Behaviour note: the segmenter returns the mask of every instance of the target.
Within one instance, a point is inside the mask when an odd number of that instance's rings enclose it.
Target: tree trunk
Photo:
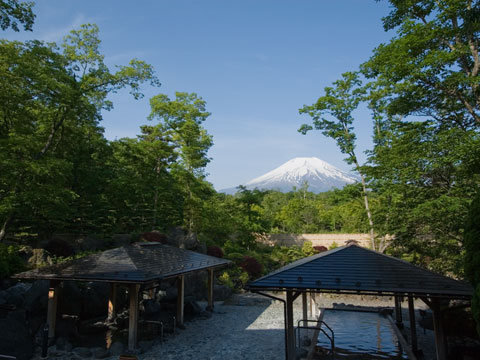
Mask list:
[[[375,243],[374,226],[372,216],[369,207],[368,195],[367,194],[365,177],[364,176],[360,170],[360,167],[357,161],[355,161],[355,165],[358,173],[359,173],[361,180],[364,199],[364,203],[370,228],[370,237],[372,250],[378,250]]]
[[[8,227],[9,224],[13,218],[13,216],[11,215],[9,215],[3,224],[1,229],[0,230],[0,242],[1,244],[4,240],[6,236],[6,231]]]

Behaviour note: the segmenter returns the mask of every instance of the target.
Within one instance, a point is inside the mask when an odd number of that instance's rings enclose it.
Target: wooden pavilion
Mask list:
[[[408,297],[410,323],[415,325],[414,303],[413,298],[419,298],[429,306],[433,314],[437,360],[447,360],[447,351],[442,316],[441,300],[470,300],[473,293],[472,287],[467,284],[444,276],[411,264],[405,261],[354,245],[350,245],[338,248],[296,261],[247,285],[250,291],[270,297],[265,291],[277,291],[286,292],[286,300],[280,299],[285,305],[286,360],[295,360],[295,346],[293,312],[293,301],[302,294],[303,306],[303,317],[307,319],[307,294],[324,293],[369,295],[382,296],[394,296],[396,313],[401,315],[399,297]],[[411,342],[413,353],[417,350],[415,326],[411,326]]]
[[[44,267],[18,274],[12,277],[19,279],[43,279],[50,280],[50,286],[48,294],[48,304],[47,323],[49,327],[49,338],[54,338],[57,308],[58,289],[62,281],[109,282],[110,290],[108,305],[108,315],[111,319],[116,311],[116,295],[117,285],[122,284],[128,286],[129,292],[129,326],[128,349],[133,350],[137,345],[137,333],[139,306],[139,296],[140,290],[154,289],[159,286],[162,280],[176,278],[178,291],[176,320],[178,325],[183,325],[184,317],[184,278],[186,274],[204,270],[208,270],[208,307],[213,310],[214,271],[229,264],[230,261],[154,242],[139,242],[131,245],[113,249],[56,265]]]

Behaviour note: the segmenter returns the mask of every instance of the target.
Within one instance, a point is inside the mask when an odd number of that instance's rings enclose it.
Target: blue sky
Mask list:
[[[369,58],[373,49],[394,35],[383,31],[381,20],[389,11],[387,1],[361,0],[220,0],[215,1],[171,0],[142,1],[106,0],[44,0],[36,2],[34,9],[37,16],[33,32],[2,32],[5,38],[13,40],[38,39],[59,42],[71,30],[84,23],[95,23],[99,26],[102,43],[101,50],[109,67],[126,64],[132,58],[138,58],[153,65],[162,84],[161,88],[144,88],[145,98],[136,102],[126,91],[110,96],[115,105],[112,111],[103,113],[103,124],[106,138],[135,137],[139,132],[139,126],[148,122],[149,98],[162,92],[173,98],[175,91],[195,92],[206,100],[208,110],[212,114],[203,125],[214,138],[214,144],[208,155],[213,159],[207,168],[208,178],[217,190],[237,186],[274,168],[295,157],[304,156],[316,156],[344,170],[349,170],[333,141],[314,131],[304,136],[296,132],[302,123],[309,122],[309,118],[298,114],[298,109],[305,104],[313,104],[322,93],[322,89],[340,77],[341,73],[357,69],[358,65]],[[359,154],[371,147],[372,122],[368,110],[360,109],[356,114],[355,126],[357,133]]]

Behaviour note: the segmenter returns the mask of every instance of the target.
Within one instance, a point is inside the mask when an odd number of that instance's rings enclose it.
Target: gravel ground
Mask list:
[[[169,335],[163,343],[157,343],[147,351],[137,355],[138,359],[146,360],[161,359],[201,360],[246,359],[258,360],[269,359],[284,359],[285,350],[284,333],[283,302],[273,301],[260,295],[248,294],[235,295],[231,301],[215,303],[215,309],[210,319],[197,319],[186,323],[184,330],[178,329],[175,336]],[[337,296],[324,294],[317,297],[318,306],[327,308],[338,307],[358,306],[379,307],[393,307],[393,299],[353,296]],[[424,336],[422,328],[417,327],[419,346],[424,352],[426,360],[435,359],[433,332],[428,330]],[[295,322],[302,317],[301,296],[294,302],[294,312]],[[79,359],[75,355],[65,354],[56,359]],[[404,322],[408,326],[408,309],[404,308]],[[415,304],[417,308],[425,308],[424,304],[419,302]],[[119,359],[117,356],[106,358],[110,360]],[[409,334],[407,326],[405,333]],[[205,307],[205,303],[200,306]]]

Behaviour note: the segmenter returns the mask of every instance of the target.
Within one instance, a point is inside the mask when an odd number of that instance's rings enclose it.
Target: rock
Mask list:
[[[112,236],[111,243],[112,248],[115,248],[124,246],[129,245],[132,241],[132,235],[130,234],[116,234]]]
[[[120,356],[124,351],[124,346],[122,342],[116,341],[111,346],[109,350],[111,356]]]
[[[30,258],[31,258],[33,254],[33,250],[31,246],[23,245],[18,248],[18,254],[26,264]]]
[[[6,302],[17,307],[23,307],[23,306],[25,302],[25,296],[26,292],[30,289],[32,285],[27,283],[24,283],[20,282],[6,290]]]
[[[186,233],[184,229],[180,227],[175,227],[177,228],[172,229],[167,239],[167,244],[181,248],[192,250],[196,249],[198,243],[198,239],[195,233]]]
[[[44,316],[46,312],[48,300],[49,280],[36,280],[32,285],[25,295],[25,308],[29,313],[30,316],[35,316],[39,315]]]
[[[161,308],[160,304],[155,300],[151,299],[145,299],[141,301],[140,306],[140,311],[142,311],[146,317],[152,316],[157,314],[160,312]]]
[[[110,356],[110,352],[108,349],[100,348],[92,348],[93,356],[96,359],[103,359],[109,356]]]
[[[139,346],[142,351],[142,352],[146,352],[150,350],[153,346],[153,341],[139,341]]]
[[[58,302],[58,313],[63,314],[73,315],[80,316],[82,313],[82,304],[83,300],[82,293],[76,282],[72,281],[65,281],[62,286],[59,297]]]
[[[43,249],[34,249],[33,248],[31,257],[28,260],[28,265],[31,267],[36,268],[48,265],[52,265],[53,261],[51,255],[47,250]]]
[[[228,299],[232,296],[233,292],[232,289],[226,286],[218,284],[214,284],[214,292],[213,297],[214,301],[224,301]]]
[[[185,296],[194,296],[196,300],[202,300],[206,295],[206,288],[205,284],[207,283],[207,274],[206,271],[196,272],[185,275]]]
[[[200,314],[204,311],[203,310],[198,304],[196,301],[188,301],[184,303],[184,312],[185,316],[192,316],[192,317]]]
[[[95,282],[89,282],[86,287],[82,292],[82,308],[81,319],[89,319],[101,316],[107,315],[107,307],[109,290],[109,286],[107,283]]]
[[[27,326],[26,317],[26,313],[24,310],[10,311],[5,318],[0,320],[0,354],[14,356],[19,360],[26,360],[32,357],[34,349],[34,341]]]
[[[92,352],[89,348],[81,347],[77,347],[72,349],[72,353],[82,358],[89,358],[92,356]]]
[[[70,352],[72,351],[72,344],[64,337],[61,337],[57,338],[55,343],[56,347],[56,349],[61,351]]]
[[[79,251],[94,251],[103,249],[104,243],[103,239],[90,235],[86,235],[88,236],[77,238],[76,241],[76,246]]]

